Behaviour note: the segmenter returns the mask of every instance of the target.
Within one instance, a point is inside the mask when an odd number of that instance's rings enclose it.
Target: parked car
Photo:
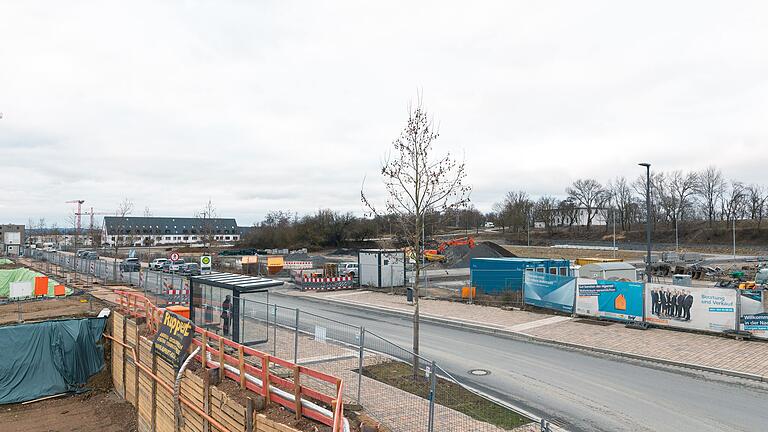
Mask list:
[[[120,272],[135,272],[140,270],[141,264],[138,258],[127,258],[120,263]]]
[[[182,265],[179,271],[179,274],[189,276],[195,276],[201,274],[200,266],[196,263],[187,263]]]
[[[149,263],[149,269],[154,270],[162,270],[164,264],[169,261],[168,259],[164,258],[156,258]]]
[[[162,266],[162,271],[165,273],[175,273],[179,271],[181,266],[186,262],[182,259],[180,259],[176,261],[171,261],[169,260],[165,262]]]
[[[91,251],[88,250],[78,250],[76,253],[77,257],[80,258],[85,257],[83,256]]]
[[[359,272],[358,271],[358,263],[349,262],[347,263],[340,263],[338,266],[338,274],[341,276],[352,276],[353,278],[357,276]]]
[[[92,251],[87,251],[89,252],[84,253],[82,257],[82,259],[87,260],[98,260],[99,258],[98,254],[97,253]]]

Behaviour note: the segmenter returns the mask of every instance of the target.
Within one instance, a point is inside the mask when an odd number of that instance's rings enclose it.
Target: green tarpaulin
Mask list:
[[[0,265],[14,264],[13,263],[13,261],[9,259],[5,258],[0,258]]]
[[[104,356],[103,347],[98,344],[106,323],[106,318],[86,318],[73,320],[60,320],[0,327],[0,404],[16,403],[65,392],[82,391],[89,377],[101,371],[104,366]]]
[[[0,270],[0,298],[8,298],[10,291],[10,284],[14,282],[32,281],[34,285],[34,277],[43,276],[42,274],[26,268],[16,268],[18,269]],[[54,286],[59,284],[54,280],[49,278],[47,297],[54,297]],[[65,295],[71,295],[73,291],[69,288],[65,288]]]

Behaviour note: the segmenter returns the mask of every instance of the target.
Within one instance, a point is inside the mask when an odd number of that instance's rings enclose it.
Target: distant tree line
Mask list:
[[[578,224],[579,212],[582,216],[583,229],[590,230],[597,215],[610,222],[615,217],[617,228],[630,231],[633,226],[646,221],[646,175],[641,175],[633,180],[621,176],[604,183],[592,178],[578,179],[565,189],[565,198],[560,199],[547,195],[534,199],[523,191],[508,192],[504,199],[494,205],[493,212],[485,216],[504,229],[518,232],[526,229],[528,224],[541,223],[549,230],[557,226],[573,227]],[[672,226],[691,221],[705,221],[710,228],[737,220],[754,220],[759,230],[768,209],[768,190],[764,186],[726,179],[717,167],[709,167],[703,170],[686,172],[678,170],[668,172],[652,170],[650,182],[651,210],[650,219],[654,225],[665,224]]]

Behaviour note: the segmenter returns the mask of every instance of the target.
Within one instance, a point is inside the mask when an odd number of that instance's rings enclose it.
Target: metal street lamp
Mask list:
[[[651,211],[650,188],[650,168],[651,164],[646,162],[637,164],[645,167],[647,176],[646,183],[646,234],[647,246],[646,269],[646,277],[648,282],[651,282]]]

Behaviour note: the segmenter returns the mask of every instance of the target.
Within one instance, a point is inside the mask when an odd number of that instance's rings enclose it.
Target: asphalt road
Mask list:
[[[768,385],[713,374],[659,366],[648,363],[603,356],[551,346],[507,339],[423,322],[421,326],[422,354],[435,360],[444,368],[467,384],[507,402],[514,404],[546,418],[554,418],[560,424],[574,431],[762,431],[768,429]],[[293,307],[355,325],[359,325],[404,347],[410,346],[411,320],[345,306],[324,304],[302,298],[273,295],[270,300],[279,305]],[[469,376],[468,371],[476,368],[488,369],[492,374],[482,377]]]

